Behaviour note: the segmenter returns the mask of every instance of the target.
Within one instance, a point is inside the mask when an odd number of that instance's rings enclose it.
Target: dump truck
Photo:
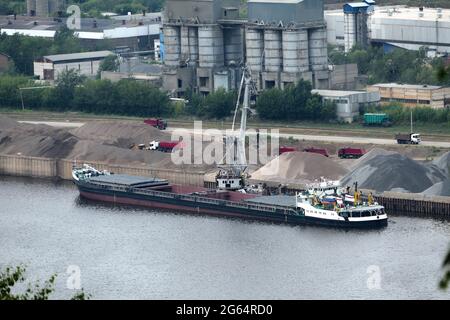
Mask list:
[[[420,134],[416,133],[409,133],[407,134],[398,134],[395,136],[395,140],[396,138],[398,144],[415,144],[417,145],[422,142]]]
[[[181,143],[178,141],[151,141],[149,145],[148,150],[155,150],[163,152],[172,152],[175,147]]]
[[[311,147],[303,149],[303,153],[304,152],[314,153],[322,155],[326,157],[329,157],[329,155],[326,149],[320,148]]]
[[[152,126],[161,130],[165,130],[167,127],[167,121],[165,121],[161,119],[147,119],[143,121],[145,122],[144,123],[148,125]]]
[[[366,126],[380,126],[387,127],[392,126],[392,122],[390,120],[388,115],[384,113],[365,113],[364,116],[363,124]]]
[[[346,147],[338,150],[338,157],[342,159],[357,159],[361,157],[366,153],[364,149],[358,148],[354,148]]]
[[[279,155],[284,154],[282,153],[293,152],[297,151],[297,149],[293,147],[290,147],[282,146],[280,147],[279,148]]]

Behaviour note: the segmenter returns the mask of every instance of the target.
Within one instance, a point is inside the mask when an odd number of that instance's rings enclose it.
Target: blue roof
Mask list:
[[[357,2],[355,3],[348,3],[344,5],[344,13],[354,13],[367,12],[367,11],[371,5],[365,2]]]

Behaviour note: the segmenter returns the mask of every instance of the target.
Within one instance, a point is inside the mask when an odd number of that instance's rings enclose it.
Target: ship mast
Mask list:
[[[227,145],[228,149],[227,152],[234,156],[231,163],[228,167],[223,168],[216,177],[216,181],[218,189],[235,190],[241,189],[245,186],[244,177],[244,173],[247,168],[246,150],[245,147],[247,123],[247,115],[250,108],[250,102],[251,76],[246,67],[244,67],[238,94],[232,126],[232,135],[226,137]],[[235,133],[237,115],[241,108],[241,115],[239,133],[237,136]],[[241,93],[244,88],[243,104],[240,109]],[[226,154],[224,158],[228,158]]]

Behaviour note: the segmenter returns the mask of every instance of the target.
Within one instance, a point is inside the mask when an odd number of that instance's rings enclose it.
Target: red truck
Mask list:
[[[328,153],[326,149],[310,147],[308,148],[303,149],[303,153],[304,152],[314,153],[322,155],[326,157],[329,157]]]
[[[357,159],[361,157],[366,153],[364,149],[356,148],[345,147],[338,150],[338,154],[339,158],[344,159],[344,158],[349,159]]]
[[[152,141],[149,145],[148,150],[155,150],[165,152],[172,152],[175,147],[181,143],[178,141]]]
[[[284,153],[293,152],[297,151],[297,149],[293,147],[280,146],[282,147],[279,147],[279,155],[282,155]]]
[[[167,121],[165,121],[161,119],[148,119],[144,120],[144,123],[159,129],[161,130],[165,130],[167,127]]]

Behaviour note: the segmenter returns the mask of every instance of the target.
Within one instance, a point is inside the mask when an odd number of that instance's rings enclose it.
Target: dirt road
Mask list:
[[[357,136],[317,135],[313,135],[290,133],[283,133],[273,134],[271,135],[287,139],[291,138],[299,140],[310,141],[329,142],[333,143],[350,144],[354,143],[361,144],[388,145],[396,145],[397,143],[394,139],[378,138],[372,138]],[[81,122],[57,121],[18,121],[23,123],[44,124],[55,127],[76,128],[80,127],[85,123]],[[421,143],[424,146],[442,148],[450,148],[450,142],[442,141],[426,141],[426,140]],[[191,133],[198,134],[201,132],[196,132],[192,129],[168,127],[167,131],[172,132],[177,129],[184,129]],[[225,135],[225,129],[220,131]]]

